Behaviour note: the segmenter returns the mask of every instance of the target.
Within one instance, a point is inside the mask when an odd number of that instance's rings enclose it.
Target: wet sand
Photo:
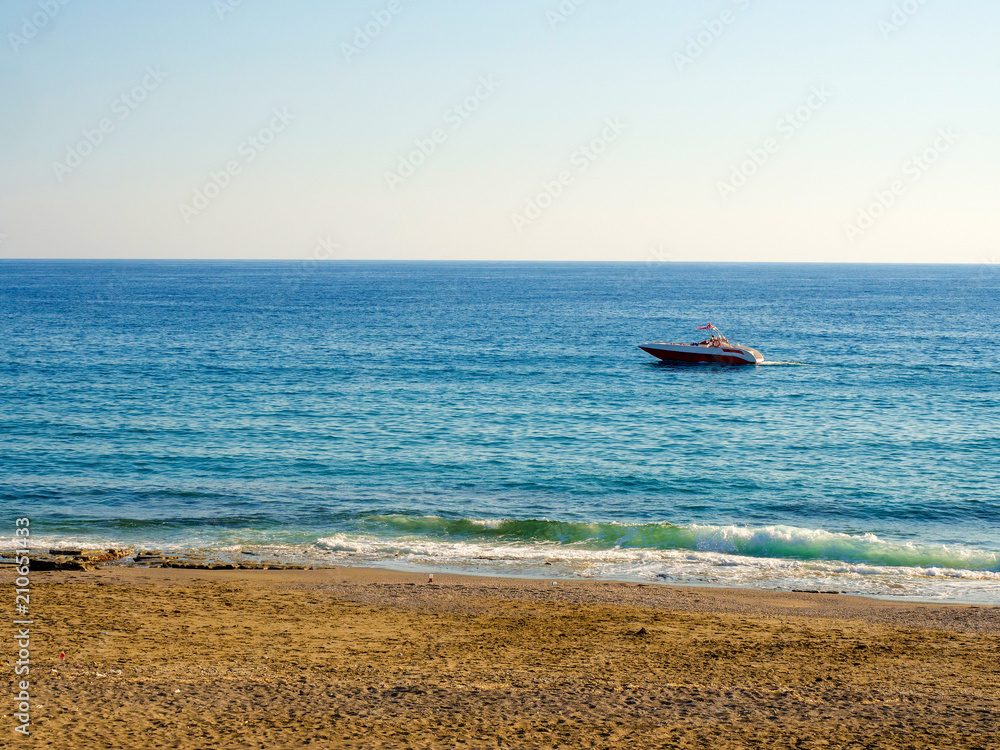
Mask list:
[[[891,603],[846,596],[573,581],[547,582],[438,575],[430,586],[425,575],[352,568],[305,571],[200,571],[106,567],[99,571],[32,573],[32,734],[26,739],[12,733],[13,649],[6,637],[2,656],[11,698],[4,700],[4,743],[31,748],[362,748],[745,748],[1000,748],[1000,608]],[[13,575],[3,570],[0,581],[13,600]]]

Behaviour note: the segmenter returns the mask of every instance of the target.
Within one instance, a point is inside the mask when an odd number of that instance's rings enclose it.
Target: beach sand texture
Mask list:
[[[305,571],[203,571],[109,567],[95,572],[34,573],[32,577],[32,735],[24,740],[13,734],[8,700],[4,743],[33,748],[553,748],[1000,748],[1000,608],[892,603],[843,596],[575,581],[528,581],[437,575],[432,585],[424,575],[351,568]],[[3,659],[11,689],[14,678],[9,638]]]

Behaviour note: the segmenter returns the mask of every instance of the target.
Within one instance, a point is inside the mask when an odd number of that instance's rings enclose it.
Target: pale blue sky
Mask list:
[[[554,15],[574,2],[515,0],[491,4],[454,0],[347,2],[236,0],[5,0],[0,16],[0,157],[0,257],[211,258],[297,259],[330,255],[319,239],[338,245],[331,257],[464,259],[1000,262],[997,175],[1000,164],[999,44],[1000,4],[991,1],[743,0],[692,2],[586,0],[561,22]],[[344,48],[375,13],[392,21],[348,61]],[[388,175],[437,129],[439,142],[403,180]],[[263,129],[266,146],[245,140]],[[451,108],[468,100],[467,120]],[[234,174],[211,182],[232,161]],[[138,86],[134,109],[122,102]]]

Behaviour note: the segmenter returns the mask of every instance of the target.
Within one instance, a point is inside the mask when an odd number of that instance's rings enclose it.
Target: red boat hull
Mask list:
[[[756,351],[741,348],[717,347],[685,346],[676,348],[666,345],[661,347],[654,344],[638,346],[642,350],[663,361],[692,362],[711,362],[728,365],[751,365],[756,364],[763,359]]]

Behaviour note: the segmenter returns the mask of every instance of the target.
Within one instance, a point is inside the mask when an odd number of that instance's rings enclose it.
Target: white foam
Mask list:
[[[1000,573],[995,552],[947,546],[921,547],[884,541],[874,534],[855,535],[783,526],[756,527],[695,525],[687,528],[697,549],[599,547],[593,539],[568,544],[551,541],[507,541],[490,537],[467,539],[431,538],[420,535],[384,537],[373,535],[340,533],[324,536],[312,544],[268,544],[266,535],[248,534],[239,541],[231,535],[227,540],[190,538],[185,544],[154,542],[140,544],[112,539],[42,536],[33,538],[34,549],[77,547],[89,549],[116,547],[155,548],[171,553],[197,552],[238,554],[247,549],[279,559],[310,564],[338,564],[384,566],[523,576],[575,576],[592,578],[775,588],[821,589],[880,596],[904,596],[928,599],[975,601],[1000,605]],[[470,522],[491,529],[504,522],[493,518]]]
[[[598,549],[550,543],[498,544],[477,542],[410,539],[379,540],[373,537],[335,535],[318,540],[316,553],[339,563],[396,565],[524,575],[573,575],[578,577],[775,588],[799,588],[833,590],[859,594],[942,599],[968,598],[968,591],[955,592],[956,583],[980,584],[973,599],[986,603],[1000,603],[1000,572],[927,566],[886,566],[830,560],[801,560],[773,557],[757,557],[712,549],[686,550],[659,550],[622,548]],[[729,527],[714,529],[704,538],[714,540],[751,539],[760,532],[769,540],[774,538],[769,531]],[[790,529],[784,534],[790,539],[803,535],[822,540],[829,537],[839,540],[844,535]],[[864,542],[879,541],[872,534]]]

